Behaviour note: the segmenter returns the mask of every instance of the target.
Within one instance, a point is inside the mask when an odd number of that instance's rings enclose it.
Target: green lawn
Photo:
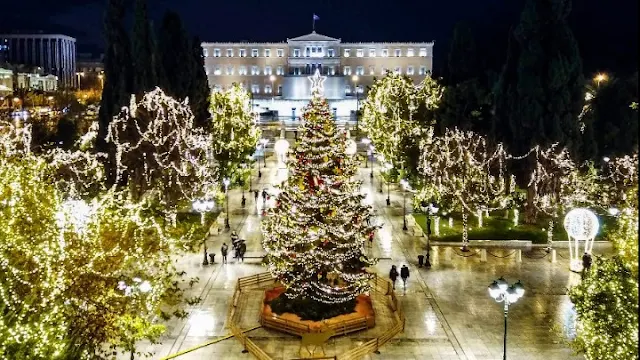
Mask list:
[[[519,226],[514,226],[513,221],[513,212],[510,213],[511,218],[506,220],[503,216],[505,211],[497,211],[490,213],[489,217],[483,218],[483,228],[477,228],[477,218],[474,216],[469,216],[469,225],[468,236],[469,240],[529,240],[536,244],[545,244],[547,241],[547,232],[548,220],[541,218],[537,224],[523,224],[521,211]],[[454,213],[452,216],[454,220],[453,228],[448,226],[448,216],[440,218],[440,236],[435,236],[435,222],[432,218],[431,229],[431,240],[435,241],[450,242],[462,242],[462,224],[461,215]],[[606,234],[613,224],[615,220],[607,216],[600,216],[601,226],[599,233],[595,240],[605,240]],[[554,227],[553,241],[567,241],[567,235],[561,223],[562,219],[558,219]],[[425,233],[426,231],[426,224],[425,215],[421,213],[412,214]]]

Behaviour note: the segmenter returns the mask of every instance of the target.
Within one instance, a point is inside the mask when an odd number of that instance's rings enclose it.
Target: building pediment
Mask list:
[[[289,39],[286,40],[289,42],[300,42],[317,41],[336,42],[340,42],[341,40],[339,39],[320,34],[319,34],[314,31],[312,33],[297,37]]]

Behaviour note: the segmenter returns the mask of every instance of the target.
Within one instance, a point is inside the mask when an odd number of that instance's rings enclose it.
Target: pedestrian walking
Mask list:
[[[259,191],[258,190],[254,190],[254,201],[257,203],[259,195]]]
[[[391,279],[393,286],[393,290],[395,290],[395,286],[398,275],[399,275],[397,270],[396,265],[392,265],[391,269],[389,273],[389,278]]]
[[[266,189],[263,189],[262,191],[263,207],[266,205],[267,195],[268,195]]]
[[[243,239],[239,245],[239,257],[240,261],[244,262],[244,256],[246,252],[246,244],[244,240]]]
[[[403,265],[400,272],[400,275],[403,282],[403,285],[404,293],[406,293],[406,287],[407,281],[410,275],[409,270],[409,268],[405,265]]]
[[[586,252],[583,254],[582,261],[583,266],[582,273],[582,277],[583,279],[585,275],[587,271],[588,272],[592,264],[592,259],[591,255]]]
[[[224,242],[221,248],[221,253],[223,261],[223,263],[227,263],[228,245],[225,243]]]

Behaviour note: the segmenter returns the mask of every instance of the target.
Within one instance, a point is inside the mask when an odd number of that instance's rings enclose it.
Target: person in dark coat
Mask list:
[[[257,203],[259,195],[259,191],[258,190],[254,190],[254,201]]]
[[[389,273],[389,278],[391,279],[393,286],[393,290],[395,290],[395,286],[398,275],[399,275],[397,270],[396,265],[392,265],[391,269]]]
[[[266,204],[267,196],[268,195],[266,189],[263,189],[262,192],[263,206],[267,205]]]
[[[583,254],[582,261],[583,267],[582,272],[582,276],[584,279],[584,276],[589,270],[592,264],[592,259],[591,255],[586,252]]]
[[[406,284],[408,279],[410,275],[408,267],[405,265],[403,265],[400,272],[401,279],[402,278],[404,291],[406,294]]]
[[[228,245],[225,243],[224,242],[221,248],[221,254],[223,259],[223,263],[227,263],[227,261]]]
[[[246,244],[244,240],[243,239],[239,245],[239,257],[240,261],[244,262],[244,256],[246,252]]]

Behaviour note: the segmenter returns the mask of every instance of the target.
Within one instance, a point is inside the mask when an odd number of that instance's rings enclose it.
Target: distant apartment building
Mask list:
[[[73,87],[76,83],[76,39],[65,35],[55,34],[0,34],[0,44],[5,48],[4,55],[6,61],[13,64],[23,64],[36,67],[40,67],[45,74],[56,76],[61,86],[68,87]]]
[[[434,42],[381,42],[344,43],[339,39],[319,34],[315,32],[291,39],[285,42],[267,43],[245,42],[232,43],[224,42],[202,42],[205,59],[205,68],[212,90],[226,89],[234,83],[242,85],[253,94],[255,105],[261,110],[275,110],[282,116],[298,117],[311,96],[309,76],[313,75],[317,69],[323,75],[327,77],[324,83],[324,95],[328,100],[336,116],[349,116],[358,107],[357,101],[366,95],[366,88],[373,83],[375,77],[381,78],[389,71],[407,75],[416,83],[422,81],[432,70]]]
[[[101,89],[104,83],[104,54],[95,55],[90,53],[79,53],[77,57],[77,62],[76,69],[79,83],[78,87],[82,89]]]

